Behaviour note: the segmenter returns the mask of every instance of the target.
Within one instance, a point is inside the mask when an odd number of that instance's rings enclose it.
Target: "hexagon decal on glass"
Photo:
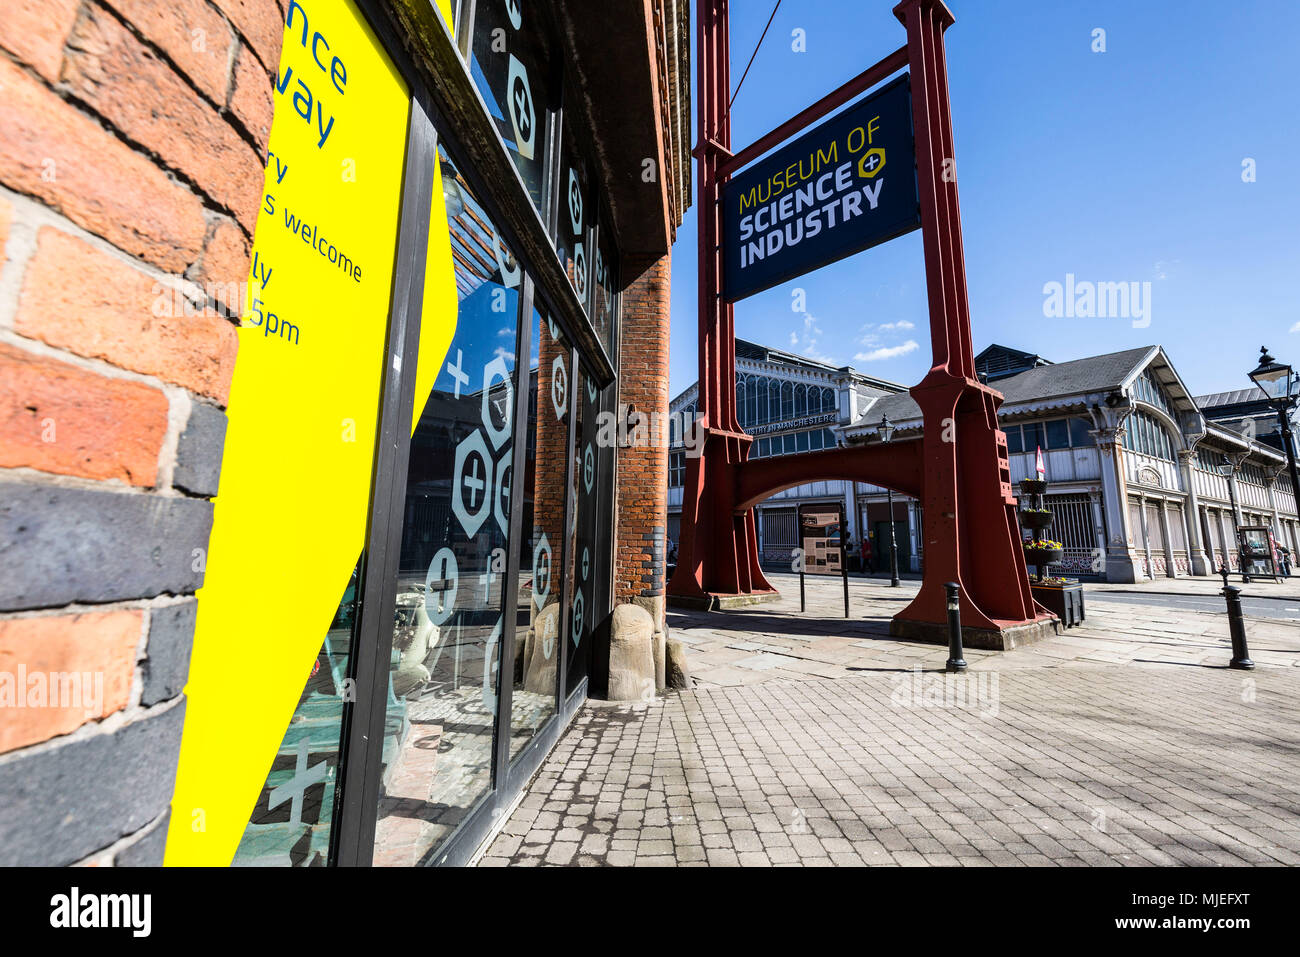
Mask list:
[[[545,533],[543,533],[535,546],[533,560],[533,599],[539,611],[544,608],[551,587],[552,549]]]
[[[496,468],[493,499],[493,511],[498,525],[503,535],[509,535],[508,522],[510,510],[510,484],[513,478],[512,471],[513,450],[511,448],[497,463]]]
[[[583,200],[581,188],[575,168],[570,168],[568,172],[568,208],[573,236],[582,236],[583,218]]]
[[[499,451],[503,444],[510,438],[512,431],[513,407],[513,385],[507,365],[503,356],[498,356],[485,365],[483,372],[483,383],[481,407],[481,418],[483,427],[491,440],[493,449]],[[493,380],[499,378],[504,385],[506,392],[503,415],[504,422],[499,430],[495,425],[491,409]]]
[[[440,626],[450,618],[454,610],[459,581],[458,564],[455,554],[449,547],[443,547],[435,555],[426,574],[424,599],[426,611],[434,624]]]
[[[573,262],[574,274],[573,279],[575,290],[580,298],[585,299],[586,294],[587,272],[588,266],[584,244],[580,241],[574,244]]]
[[[452,494],[452,509],[467,537],[474,538],[491,510],[491,493],[493,462],[481,431],[477,430],[458,444],[453,472],[455,487]]]
[[[521,157],[530,160],[534,158],[536,123],[533,101],[526,68],[513,54],[508,54],[507,87],[508,108],[514,133],[514,144]]]
[[[567,395],[568,379],[567,370],[562,355],[557,355],[553,361],[552,372],[551,395],[557,418],[563,420],[567,407]]]
[[[576,648],[580,643],[582,634],[585,606],[584,596],[580,589],[575,594],[573,602],[573,642]]]

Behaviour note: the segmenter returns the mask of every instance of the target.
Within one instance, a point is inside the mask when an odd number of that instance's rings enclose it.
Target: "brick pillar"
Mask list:
[[[618,454],[615,562],[615,599],[617,603],[635,602],[649,609],[660,632],[663,625],[667,489],[669,318],[671,254],[636,259],[623,267],[633,278],[623,289],[619,363],[619,408],[630,407],[642,416],[643,429],[629,428],[629,435],[646,440],[620,449]]]
[[[190,648],[225,434],[225,408],[237,350],[236,321],[261,191],[284,15],[277,0],[174,0],[168,4],[104,0],[6,0],[0,20],[0,264],[0,716],[0,864],[161,864],[184,713]]]

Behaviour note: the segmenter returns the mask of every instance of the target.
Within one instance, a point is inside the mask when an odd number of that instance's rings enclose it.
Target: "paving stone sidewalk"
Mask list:
[[[921,667],[941,670],[948,656],[947,647],[894,640],[889,635],[889,619],[916,595],[918,582],[904,582],[896,589],[872,580],[850,580],[850,619],[843,618],[843,592],[839,579],[807,579],[806,611],[800,612],[798,576],[771,575],[781,598],[759,606],[722,613],[691,612],[672,609],[667,616],[673,637],[687,645],[692,674],[699,686],[735,686],[811,677],[838,678],[856,674]],[[966,648],[965,657],[974,670],[1058,666],[1088,666],[1100,663],[1151,662],[1203,665],[1226,664],[1231,655],[1226,614],[1192,612],[1165,606],[1089,602],[1086,623],[1047,640],[1003,653]],[[1249,621],[1251,655],[1259,665],[1300,667],[1300,623],[1253,619]]]
[[[1299,864],[1300,845],[1300,624],[1283,621],[1249,621],[1254,673],[1228,670],[1229,646],[1223,615],[1144,605],[1089,605],[1087,626],[1005,654],[967,650],[972,670],[962,677],[942,674],[947,648],[896,641],[888,637],[888,619],[917,588],[863,583],[852,595],[853,618],[845,622],[839,582],[818,582],[809,589],[809,612],[799,614],[797,578],[790,578],[778,603],[711,616],[669,613],[673,635],[686,641],[696,688],[636,705],[587,704],[480,860],[482,865],[996,865]]]
[[[1300,864],[1300,703],[1300,675],[1288,669],[1261,670],[1248,675],[1223,669],[1126,665],[1039,669],[952,677],[880,674],[699,689],[646,704],[588,707],[580,714],[480,863],[487,865],[997,865]],[[942,690],[965,681],[969,707],[940,707]]]

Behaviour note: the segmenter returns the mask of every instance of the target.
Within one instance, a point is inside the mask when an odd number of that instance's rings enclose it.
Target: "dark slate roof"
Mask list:
[[[1103,391],[1116,388],[1130,375],[1155,347],[1146,346],[1124,351],[1037,367],[997,381],[993,387],[1004,395],[1006,405],[1072,394]],[[899,422],[921,417],[920,408],[907,393],[879,398],[858,422],[877,422],[887,413],[892,421]]]
[[[974,364],[976,371],[990,379],[1001,379],[1038,366],[1052,364],[1042,356],[994,343],[987,347],[974,358]]]
[[[1257,387],[1248,388],[1204,395],[1195,397],[1194,401],[1201,410],[1208,413],[1213,409],[1230,406],[1262,404],[1265,400]]]

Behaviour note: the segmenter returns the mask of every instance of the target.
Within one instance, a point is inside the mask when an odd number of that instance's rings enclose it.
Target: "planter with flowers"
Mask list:
[[[1061,561],[1065,552],[1062,543],[1049,537],[1046,531],[1051,527],[1053,514],[1044,504],[1047,481],[1040,479],[1025,479],[1020,484],[1022,499],[1018,514],[1020,525],[1029,532],[1029,536],[1023,543],[1026,565],[1036,568],[1037,574],[1030,582],[1032,595],[1036,601],[1056,614],[1066,628],[1084,621],[1083,589],[1077,580],[1044,576],[1044,569]]]

